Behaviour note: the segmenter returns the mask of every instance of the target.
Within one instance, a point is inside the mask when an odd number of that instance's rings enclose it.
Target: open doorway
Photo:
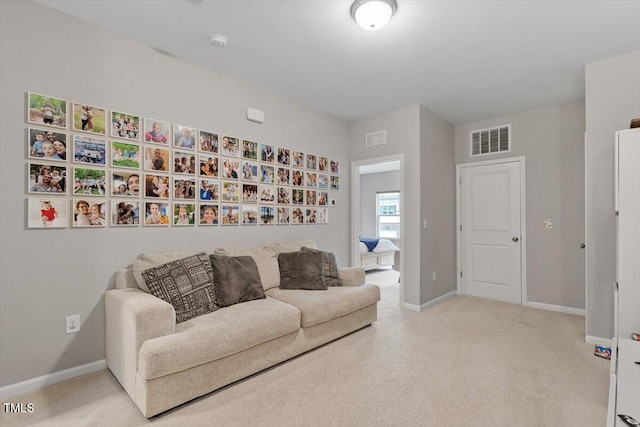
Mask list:
[[[403,301],[402,270],[403,233],[404,227],[402,202],[403,190],[403,154],[352,162],[352,237],[351,241],[352,265],[363,267],[366,272],[368,283],[380,285],[384,295],[395,295],[399,302]]]

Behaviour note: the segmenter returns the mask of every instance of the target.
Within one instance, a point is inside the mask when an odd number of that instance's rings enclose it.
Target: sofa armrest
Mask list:
[[[341,281],[343,286],[359,286],[365,284],[365,272],[363,268],[359,267],[349,267],[345,268],[338,268],[339,277]]]
[[[139,350],[144,342],[151,339],[175,333],[175,310],[170,304],[152,295],[140,290],[132,289],[116,289],[105,292],[106,333],[105,356],[107,365],[135,402],[135,383]]]

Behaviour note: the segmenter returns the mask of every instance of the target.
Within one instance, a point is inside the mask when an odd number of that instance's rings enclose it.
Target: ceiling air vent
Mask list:
[[[387,140],[387,135],[386,130],[383,130],[371,133],[365,135],[365,146],[370,147],[378,145],[386,144]]]
[[[511,137],[510,124],[498,127],[473,131],[471,133],[471,156],[491,154],[510,151],[510,135]]]

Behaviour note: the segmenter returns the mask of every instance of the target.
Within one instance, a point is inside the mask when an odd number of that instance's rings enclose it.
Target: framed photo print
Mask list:
[[[219,225],[219,208],[217,204],[199,204],[199,218],[198,223],[201,225]]]
[[[173,219],[172,224],[175,226],[186,226],[195,224],[195,204],[191,203],[173,203]]]
[[[94,196],[107,196],[106,185],[106,171],[102,169],[85,168],[79,167],[74,167],[73,172],[74,172],[73,191],[73,195]]]
[[[293,170],[292,173],[291,181],[291,185],[297,187],[302,187],[304,184],[304,171],[297,170]]]
[[[239,205],[229,204],[223,204],[221,208],[221,221],[222,225],[239,225]]]
[[[326,208],[319,208],[318,210],[317,219],[317,223],[320,224],[328,224],[329,222],[329,209],[325,207]]]
[[[258,209],[257,205],[242,205],[242,225],[257,225],[259,216]]]
[[[170,123],[163,121],[148,118],[144,118],[144,142],[148,143],[159,144],[167,146],[171,146],[171,127]]]
[[[66,161],[67,134],[48,129],[48,130],[43,129],[29,128],[28,131],[28,157],[42,160],[62,162],[62,161]]]
[[[106,223],[106,217],[107,203],[106,199],[93,199],[75,198],[72,200],[73,216],[72,226],[75,228],[88,227],[105,227]]]
[[[315,208],[308,208],[306,209],[305,222],[307,224],[316,224],[317,222],[317,209]]]
[[[303,209],[302,209],[298,207],[291,209],[291,224],[297,225],[304,224],[304,213]]]
[[[110,211],[111,215],[111,226],[125,227],[126,226],[139,226],[140,222],[140,200],[116,200],[112,199]]]
[[[250,161],[242,161],[242,178],[244,181],[255,182],[259,182],[258,167],[258,163]]]
[[[274,163],[275,159],[275,147],[271,145],[265,144],[260,144],[260,158],[262,162],[273,163]]]
[[[291,203],[294,205],[303,205],[304,203],[304,190],[302,189],[294,188],[292,190]]]
[[[252,184],[242,183],[242,203],[258,203],[258,184]]]
[[[240,184],[236,182],[222,181],[222,201],[225,202],[236,202],[236,203],[240,201]]]
[[[140,176],[138,172],[126,171],[119,171],[113,170],[111,173],[111,195],[118,197],[139,197],[140,180]]]
[[[328,172],[329,170],[329,161],[327,157],[323,157],[321,156],[319,157],[318,158],[318,170],[324,172]]]
[[[259,185],[260,199],[260,204],[274,204],[276,197],[276,187],[272,185],[261,184]]]
[[[242,159],[257,160],[258,158],[258,144],[259,143],[247,140],[242,140]]]
[[[339,161],[334,159],[333,158],[330,162],[330,173],[335,174],[339,174]]]
[[[332,176],[334,175],[330,176],[330,189],[333,190],[338,190],[340,189],[340,185],[339,178],[338,176]]]
[[[269,184],[273,184],[274,182],[274,166],[268,165],[260,165],[260,182],[262,183]]]
[[[67,209],[68,199],[64,198],[48,197],[28,197],[27,220],[27,228],[67,228]]]
[[[168,175],[145,174],[145,196],[148,197],[168,199],[169,197],[169,193],[170,179]]]
[[[290,183],[290,168],[279,167],[277,168],[276,177],[276,184],[281,185],[289,185]]]
[[[274,207],[270,206],[261,206],[260,209],[260,224],[263,225],[273,225],[275,222],[275,214]]]
[[[295,168],[304,168],[305,162],[305,154],[302,152],[296,151],[292,151],[292,162],[291,166]]]
[[[306,180],[305,185],[306,187],[315,188],[317,187],[317,173],[313,172],[306,172]]]
[[[290,165],[291,158],[290,155],[290,150],[285,148],[278,148],[277,164],[288,166]]]
[[[218,146],[218,134],[201,130],[200,129],[198,140],[198,147],[199,151],[211,154],[218,154],[219,151]]]
[[[317,155],[307,154],[306,159],[306,167],[307,169],[316,170],[317,168]]]
[[[173,199],[178,199],[195,200],[196,194],[196,182],[195,178],[181,177],[174,177],[173,194]]]
[[[276,224],[281,225],[288,225],[290,222],[290,208],[288,207],[282,207],[278,206],[276,210]]]
[[[306,205],[315,206],[317,203],[317,194],[316,190],[306,190],[305,199],[305,203]]]
[[[226,159],[222,158],[222,173],[221,177],[225,179],[231,179],[238,180],[241,172],[240,169],[240,162],[232,159]]]
[[[326,191],[318,191],[317,198],[317,205],[320,206],[328,206],[329,204],[329,199],[328,192]]]
[[[170,164],[170,150],[166,148],[161,148],[157,146],[144,146],[144,169],[150,171],[165,172],[169,172]]]
[[[27,122],[39,125],[45,125],[65,129],[67,126],[67,101],[65,100],[28,92]]]
[[[277,187],[277,203],[282,205],[286,205],[290,204],[291,200],[291,195],[290,191],[291,191],[289,187]]]
[[[72,129],[76,131],[88,132],[100,135],[106,135],[106,125],[107,121],[106,116],[106,109],[86,104],[73,102],[72,107]]]
[[[119,138],[134,140],[139,140],[140,118],[136,116],[115,111],[111,111],[111,136]]]
[[[193,150],[195,149],[196,134],[197,132],[195,128],[192,128],[185,126],[173,124],[173,143],[174,147]]]
[[[234,157],[238,157],[239,153],[239,142],[238,138],[227,136],[223,136],[222,141],[221,154],[224,156]]]
[[[199,176],[205,177],[218,178],[219,176],[219,158],[214,156],[208,155],[199,155]]]
[[[74,134],[73,137],[74,163],[82,163],[91,164],[97,166],[105,166],[106,162],[106,140],[79,134]]]
[[[67,167],[40,163],[29,163],[28,168],[28,193],[40,193],[65,194],[67,186]]]
[[[144,201],[144,226],[168,226],[170,221],[169,214],[169,203],[164,202],[148,201]]]
[[[321,189],[325,189],[325,190],[329,188],[329,175],[327,174],[319,173],[318,176],[318,188]]]
[[[173,173],[182,174],[186,174],[195,175],[196,169],[197,168],[196,161],[196,157],[194,153],[173,150],[173,164],[172,169]]]
[[[201,179],[199,189],[199,201],[219,201],[220,199],[219,183],[218,180],[212,179]]]
[[[111,143],[111,166],[115,167],[136,169],[140,169],[140,146],[137,144],[113,141]]]

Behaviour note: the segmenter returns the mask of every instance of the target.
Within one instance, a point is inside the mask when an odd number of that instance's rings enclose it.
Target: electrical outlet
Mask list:
[[[80,318],[79,313],[75,315],[67,316],[66,319],[66,334],[72,334],[78,332],[80,329]]]
[[[428,221],[427,223],[427,218],[423,218],[423,228],[426,229],[427,229]]]
[[[435,282],[436,282],[437,278],[437,275],[435,269],[432,273],[432,281]]]

